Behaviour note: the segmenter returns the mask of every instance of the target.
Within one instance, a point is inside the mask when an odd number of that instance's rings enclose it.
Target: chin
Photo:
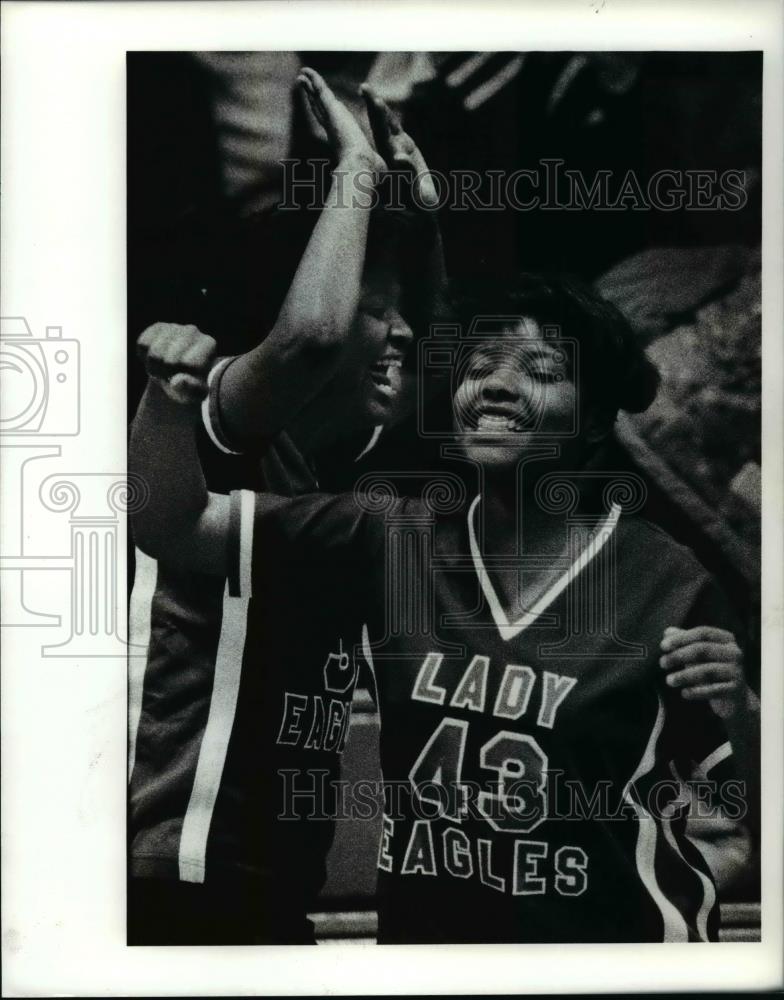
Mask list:
[[[499,436],[499,440],[493,440],[490,436],[471,433],[465,433],[458,436],[458,443],[467,458],[483,467],[500,470],[515,468],[523,456],[525,450],[514,443],[510,443]]]
[[[371,425],[386,425],[393,422],[396,415],[398,399],[397,395],[389,396],[375,389],[366,396],[363,408],[363,416]]]

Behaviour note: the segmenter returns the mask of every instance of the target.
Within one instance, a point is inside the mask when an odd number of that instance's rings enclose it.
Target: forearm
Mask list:
[[[753,828],[757,828],[759,822],[761,749],[760,742],[760,704],[756,694],[748,687],[745,702],[731,717],[724,720],[732,747],[737,776],[745,785],[749,819]]]
[[[151,555],[160,557],[168,543],[190,522],[196,521],[207,505],[209,497],[197,450],[195,430],[199,409],[178,404],[169,398],[156,381],[149,381],[132,425],[129,446],[129,470],[144,482],[148,501],[132,516],[132,527],[137,544]]]
[[[335,373],[349,339],[360,296],[375,173],[369,160],[360,154],[354,154],[340,162],[334,171],[331,190],[299,265],[273,330],[259,347],[233,361],[220,384],[220,406],[229,434],[236,440],[274,432],[286,426]]]
[[[297,334],[301,332],[320,341],[344,340],[352,324],[359,300],[367,239],[369,220],[377,174],[370,159],[361,153],[353,153],[340,161],[334,169],[329,194],[301,260],[283,305],[276,324]]]

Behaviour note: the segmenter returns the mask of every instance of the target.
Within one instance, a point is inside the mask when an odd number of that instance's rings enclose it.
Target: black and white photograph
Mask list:
[[[760,269],[762,61],[760,52],[329,52],[128,53],[129,470],[145,500],[130,517],[136,556],[128,635],[147,657],[132,657],[129,679],[128,944],[304,944],[333,939],[386,944],[700,942],[759,938]]]
[[[776,990],[784,986],[784,757],[784,521],[782,0],[459,2],[432,0],[257,0],[1,2],[0,522],[2,993],[9,996],[505,995]]]

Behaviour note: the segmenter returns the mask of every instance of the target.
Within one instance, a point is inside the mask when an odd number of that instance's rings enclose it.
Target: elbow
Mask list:
[[[289,353],[303,359],[311,365],[329,365],[338,356],[348,337],[349,327],[322,317],[298,323],[293,337],[289,338]]]

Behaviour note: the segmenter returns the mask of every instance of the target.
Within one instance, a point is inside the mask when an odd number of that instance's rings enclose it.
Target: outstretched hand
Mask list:
[[[436,208],[439,200],[435,185],[424,158],[414,140],[403,130],[398,117],[369,84],[365,83],[359,88],[364,99],[376,147],[390,170],[401,170],[409,173],[416,197],[416,203],[425,208]]]
[[[310,67],[302,67],[296,81],[296,86],[317,124],[323,129],[336,160],[340,161],[355,154],[367,161],[368,167],[379,172],[385,170],[385,164],[382,158],[374,149],[351,112],[337,97],[319,73]]]
[[[195,326],[166,323],[156,323],[146,329],[137,340],[137,352],[144,363],[149,377],[159,385],[170,399],[183,406],[198,404],[207,394],[207,377],[212,366],[217,345],[214,339],[198,330]]]

